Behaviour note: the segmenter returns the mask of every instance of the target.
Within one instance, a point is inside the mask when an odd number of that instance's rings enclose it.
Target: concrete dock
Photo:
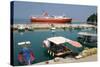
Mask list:
[[[49,29],[53,26],[51,24],[45,24],[41,23],[43,24],[36,23],[34,24],[15,24],[11,27],[14,28],[19,28],[20,27],[27,28],[31,27],[33,29]],[[62,28],[95,28],[96,30],[97,26],[88,24],[53,24],[54,27],[59,28],[57,29]]]
[[[84,58],[78,59],[73,58],[69,57],[67,57],[63,59],[63,58],[58,61],[59,62],[54,62],[54,59],[47,61],[41,62],[34,65],[38,65],[47,64],[46,62],[48,62],[48,64],[58,64],[67,63],[73,63],[86,62],[90,62],[97,61],[97,54],[95,54]]]

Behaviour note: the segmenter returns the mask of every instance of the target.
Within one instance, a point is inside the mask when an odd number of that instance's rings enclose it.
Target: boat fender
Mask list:
[[[49,49],[48,52],[49,54]]]
[[[54,53],[52,53],[52,56],[54,56]]]
[[[50,50],[50,55],[52,55],[52,52]]]
[[[46,40],[43,41],[44,47],[48,47],[46,48],[50,47],[50,45],[48,41]]]

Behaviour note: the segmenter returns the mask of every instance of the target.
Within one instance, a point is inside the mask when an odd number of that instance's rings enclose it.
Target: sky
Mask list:
[[[30,19],[30,17],[36,15],[34,16],[38,15],[42,15],[43,11],[49,12],[48,13],[49,15],[53,15],[57,16],[66,15],[64,16],[68,17],[72,18],[73,21],[85,22],[88,16],[89,17],[91,14],[96,13],[97,13],[97,7],[95,6],[83,5],[79,5],[65,4],[47,3],[32,2],[17,1],[14,1],[14,7],[13,5],[14,9],[14,17],[13,15],[14,19],[14,23],[29,23]]]

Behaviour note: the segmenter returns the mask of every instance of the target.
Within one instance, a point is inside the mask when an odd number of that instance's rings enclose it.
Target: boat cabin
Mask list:
[[[62,56],[66,54],[72,53],[72,49],[70,49],[68,45],[64,44],[66,43],[70,43],[69,45],[73,44],[71,43],[74,42],[74,41],[71,40],[60,36],[58,37],[52,37],[45,40],[44,40],[43,44],[44,42],[44,47],[45,47],[48,49],[48,53],[53,56]],[[75,43],[73,46],[81,47],[81,45],[80,44],[76,42]],[[76,45],[75,46],[76,43],[78,44]]]
[[[84,45],[90,47],[97,47],[97,34],[90,33],[86,32],[81,32],[77,33],[81,36],[78,37],[78,41]]]

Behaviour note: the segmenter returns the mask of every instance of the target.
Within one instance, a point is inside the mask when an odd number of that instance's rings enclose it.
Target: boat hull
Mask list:
[[[68,18],[31,18],[31,23],[71,23],[72,19]]]

